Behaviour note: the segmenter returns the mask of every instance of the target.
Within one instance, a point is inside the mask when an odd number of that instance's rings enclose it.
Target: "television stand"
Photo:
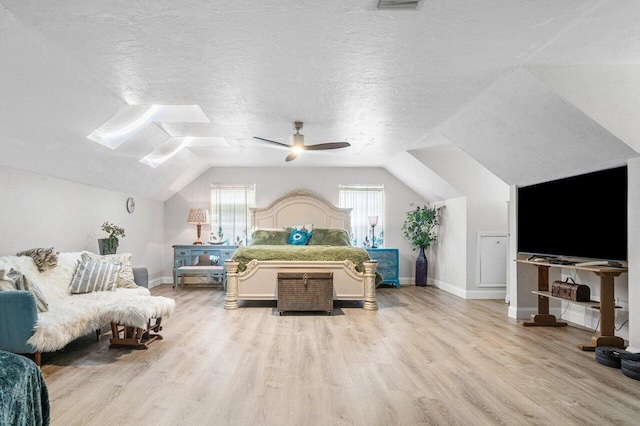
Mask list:
[[[564,265],[525,260],[517,260],[518,263],[534,265],[537,269],[537,291],[532,292],[538,296],[538,314],[532,315],[530,321],[523,321],[522,326],[547,326],[558,327],[567,326],[566,322],[556,320],[556,316],[549,314],[549,299],[554,298],[550,293],[549,282],[549,268],[554,267],[591,271],[600,277],[600,302],[576,302],[565,299],[561,300],[569,303],[581,305],[599,310],[600,320],[600,333],[596,333],[591,339],[590,344],[581,344],[577,347],[584,351],[594,351],[596,347],[607,346],[622,348],[626,347],[623,339],[615,335],[615,311],[614,278],[628,272],[628,268],[591,265],[587,266],[577,264],[569,265]]]

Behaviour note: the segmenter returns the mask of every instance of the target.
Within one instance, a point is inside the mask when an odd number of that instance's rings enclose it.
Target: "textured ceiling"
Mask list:
[[[621,162],[635,154],[620,145],[638,146],[639,129],[610,111],[618,92],[626,94],[625,105],[638,105],[639,93],[614,87],[596,87],[604,68],[593,65],[629,66],[640,62],[640,7],[636,1],[592,0],[488,1],[430,0],[417,12],[368,12],[369,0],[284,0],[275,3],[244,0],[100,2],[72,0],[46,5],[38,1],[0,0],[0,124],[1,164],[125,192],[166,199],[208,168],[226,166],[285,166],[286,151],[252,140],[253,135],[288,142],[293,120],[302,120],[307,143],[348,140],[353,147],[336,151],[307,153],[285,167],[340,166],[378,166],[401,170],[408,150],[427,147],[449,149],[441,140],[453,142],[508,183],[540,180],[535,170],[502,164],[513,159],[501,152],[500,145],[508,143],[504,134],[518,134],[513,124],[527,121],[528,94],[541,94],[537,81],[550,93],[531,102],[531,108],[546,109],[546,102],[567,104],[556,112],[578,122],[574,125],[538,122],[529,123],[527,144],[540,140],[550,147],[569,141],[571,150],[586,136],[582,125],[591,117],[604,131],[593,131],[593,143],[583,146],[585,158],[613,145],[611,162]],[[114,151],[85,138],[127,105],[199,105],[211,123],[153,123]],[[167,141],[168,135],[222,137],[229,147],[188,147],[155,169],[138,161]],[[521,104],[498,129],[492,118],[509,110],[510,102],[496,85],[518,66],[527,66],[527,86],[507,86]],[[483,99],[495,110],[489,124],[479,121],[477,99]],[[563,127],[563,140],[552,144],[553,126]],[[579,87],[583,83],[602,101],[585,98]],[[482,155],[482,144],[491,141],[495,144]],[[622,73],[634,88],[633,72]],[[575,169],[600,167],[593,161]],[[473,132],[475,124],[483,128],[481,135]],[[574,72],[581,76],[578,82],[570,77]],[[429,200],[441,194],[423,194]],[[559,149],[559,155],[567,155],[568,149]]]

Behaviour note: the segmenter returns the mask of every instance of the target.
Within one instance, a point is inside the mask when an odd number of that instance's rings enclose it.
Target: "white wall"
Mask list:
[[[427,202],[382,168],[306,168],[282,167],[280,168],[211,168],[181,190],[165,202],[165,230],[166,240],[165,263],[165,278],[170,279],[172,273],[173,245],[189,244],[195,239],[196,233],[195,225],[189,225],[186,221],[190,207],[210,208],[210,185],[217,183],[257,184],[256,201],[258,207],[264,207],[283,194],[297,188],[305,188],[320,194],[333,204],[338,205],[339,199],[338,184],[360,184],[385,185],[385,246],[399,248],[400,254],[400,277],[402,283],[413,282],[415,273],[414,264],[417,254],[402,237],[400,229],[404,221],[405,213],[411,209],[410,202],[422,205]],[[210,228],[203,225],[202,234],[207,236]]]
[[[496,288],[478,287],[478,252],[477,245],[478,233],[486,232],[507,234],[509,186],[464,152],[455,151],[417,150],[410,152],[424,164],[446,180],[459,191],[466,196],[466,275],[465,298],[504,298],[506,287]]]
[[[136,196],[136,208],[133,214],[126,212],[126,199],[131,195],[111,191],[35,173],[0,166],[0,255],[6,255],[37,247],[54,247],[59,251],[78,251],[87,250],[98,253],[97,239],[108,236],[100,228],[103,222],[108,221],[124,228],[126,237],[120,239],[118,253],[132,253],[133,266],[147,266],[151,280],[161,277],[164,264],[164,202]]]
[[[430,284],[433,284],[444,290],[461,297],[466,297],[467,279],[467,205],[467,197],[460,197],[437,203],[445,208],[441,211],[440,225],[438,229],[438,240],[427,252],[429,263],[428,279]]]
[[[628,192],[629,190],[628,223],[629,230],[628,237],[628,257],[629,261],[628,288],[629,320],[629,338],[630,346],[640,350],[640,158],[636,158],[628,162]]]

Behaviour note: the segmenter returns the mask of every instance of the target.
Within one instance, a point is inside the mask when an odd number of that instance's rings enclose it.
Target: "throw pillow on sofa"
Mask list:
[[[23,274],[11,268],[8,273],[5,273],[4,279],[0,283],[0,290],[23,290],[28,291],[34,295],[36,302],[38,312],[48,312],[48,304],[45,297],[36,284]]]
[[[56,268],[58,261],[58,254],[53,247],[49,248],[36,248],[20,252],[15,255],[18,256],[28,256],[32,258],[37,267],[40,272],[43,272],[49,269]]]
[[[80,294],[98,291],[115,291],[116,287],[116,282],[120,266],[109,263],[101,262],[90,262],[79,262],[78,266],[75,272],[69,287],[72,294]]]
[[[120,266],[120,271],[118,272],[117,283],[117,287],[126,288],[138,288],[135,282],[131,262],[131,254],[127,253],[110,255],[100,255],[86,252],[82,254],[82,261],[85,262],[91,261],[92,262],[101,262],[108,263]]]
[[[0,291],[9,291],[16,290],[14,283],[7,278],[9,277],[5,277],[4,272],[4,271],[0,270]]]

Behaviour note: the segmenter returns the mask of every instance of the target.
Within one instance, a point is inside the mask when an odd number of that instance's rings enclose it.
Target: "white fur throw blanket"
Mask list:
[[[105,323],[115,322],[116,324],[138,327],[145,330],[149,319],[167,317],[173,314],[175,307],[175,301],[169,298],[158,296],[136,296],[116,304],[112,304],[100,311],[100,317]]]
[[[34,333],[28,342],[37,352],[49,352],[61,349],[71,341],[105,326],[111,322],[144,328],[150,318],[169,317],[174,311],[175,303],[172,299],[150,296],[149,290],[142,287],[134,288],[118,288],[114,291],[105,291],[71,295],[69,285],[84,252],[58,253],[58,266],[43,272],[39,272],[32,258],[27,256],[0,256],[0,271],[8,271],[13,268],[26,275],[43,293],[49,305],[49,312],[38,313],[38,319],[34,327]]]
[[[140,286],[138,289],[126,289],[120,288],[114,291],[95,292],[70,296],[57,300],[52,300],[49,304],[49,312],[38,313],[38,319],[34,328],[34,335],[27,341],[36,351],[49,352],[61,349],[73,340],[107,325],[112,321],[116,322],[122,319],[126,320],[131,317],[138,324],[140,315],[157,312],[149,309],[149,299],[156,299],[156,297],[149,296],[149,290]],[[129,317],[116,315],[111,318],[102,313],[122,305],[129,305]],[[161,312],[167,316],[173,313],[175,302],[169,298],[173,303],[171,308]],[[168,299],[159,296],[158,299]],[[135,325],[131,324],[122,323],[126,325]]]

